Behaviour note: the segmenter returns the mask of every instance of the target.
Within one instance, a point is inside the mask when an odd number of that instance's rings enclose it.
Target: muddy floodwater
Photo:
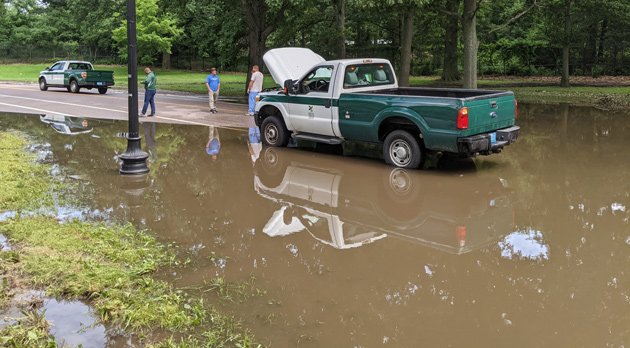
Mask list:
[[[0,129],[18,129],[29,134],[40,159],[53,164],[52,174],[77,184],[78,208],[61,212],[73,218],[127,221],[148,230],[164,243],[174,243],[191,262],[185,267],[163,272],[163,277],[177,286],[207,297],[207,301],[238,318],[265,344],[274,347],[616,347],[630,346],[630,135],[630,115],[568,106],[522,105],[520,111],[521,137],[501,154],[469,160],[429,157],[424,170],[398,170],[381,163],[378,147],[350,144],[343,149],[301,144],[296,148],[264,148],[255,129],[241,130],[145,123],[140,126],[143,146],[150,154],[151,174],[139,177],[120,177],[115,153],[124,151],[126,142],[115,134],[126,130],[126,123],[9,115],[0,116]],[[219,300],[209,284],[218,276],[233,284],[253,284],[248,294],[230,300]]]

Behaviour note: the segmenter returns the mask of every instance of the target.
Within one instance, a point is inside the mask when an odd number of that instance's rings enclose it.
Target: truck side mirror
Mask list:
[[[294,83],[294,80],[288,79],[284,82],[284,88],[285,94],[289,95],[292,94],[297,94],[296,87]]]

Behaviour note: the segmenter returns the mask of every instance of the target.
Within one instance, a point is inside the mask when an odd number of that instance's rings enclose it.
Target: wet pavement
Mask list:
[[[50,117],[72,117],[123,120],[128,120],[128,98],[126,90],[110,89],[106,95],[101,95],[95,90],[83,90],[79,93],[75,94],[59,88],[52,88],[47,91],[40,91],[37,84],[0,82],[0,112],[12,112],[46,114]],[[209,113],[208,96],[159,90],[156,99],[157,113],[155,117],[140,118],[141,122],[172,123],[199,125],[211,125],[225,127],[246,128],[248,122],[246,101],[241,98],[221,97],[217,105],[218,113]],[[143,104],[143,91],[139,90],[139,111]]]
[[[67,121],[77,127],[55,127],[36,116],[0,116],[0,129],[21,129],[54,165],[57,175],[81,183],[75,187],[81,202],[68,213],[71,217],[128,221],[151,232],[164,242],[177,244],[182,255],[191,259],[189,266],[163,272],[163,277],[174,284],[207,297],[207,301],[242,320],[262,343],[275,347],[412,347],[416,346],[491,347],[621,347],[630,343],[630,280],[627,273],[630,252],[630,115],[566,106],[521,105],[518,123],[522,130],[519,140],[500,154],[468,160],[431,157],[423,171],[398,170],[381,163],[378,147],[351,143],[342,148],[300,143],[298,148],[262,148],[255,128],[241,131],[210,127],[146,123],[140,126],[144,149],[150,153],[151,174],[138,177],[119,177],[116,154],[125,150],[125,140],[113,135],[126,130],[126,123],[91,120],[86,128],[80,119]],[[220,300],[209,284],[217,277],[236,283],[255,281],[250,295],[232,301]]]

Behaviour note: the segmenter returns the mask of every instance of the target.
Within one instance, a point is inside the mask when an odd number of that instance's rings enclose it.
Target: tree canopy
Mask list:
[[[141,63],[176,67],[197,70],[216,66],[223,70],[243,71],[253,64],[260,64],[262,54],[269,48],[287,46],[309,47],[326,58],[361,57],[382,57],[392,60],[403,84],[410,75],[439,75],[448,80],[487,74],[544,75],[630,75],[630,0],[502,0],[490,1],[468,0],[309,0],[137,0],[139,58]],[[107,63],[126,63],[126,41],[125,0],[84,1],[80,0],[4,0],[0,9],[0,50],[4,62],[68,57],[89,59]]]

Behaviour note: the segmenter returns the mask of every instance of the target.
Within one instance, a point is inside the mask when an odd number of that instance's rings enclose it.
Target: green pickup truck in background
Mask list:
[[[114,75],[113,71],[94,70],[93,66],[90,62],[80,61],[59,61],[54,64],[45,70],[40,72],[39,81],[40,90],[45,91],[50,87],[60,87],[67,88],[68,92],[78,93],[82,87],[90,90],[95,87],[100,94],[105,94],[110,86],[114,85]]]
[[[256,110],[256,123],[260,126],[263,143],[269,146],[286,146],[290,138],[330,144],[340,144],[345,141],[358,141],[382,144],[384,162],[403,168],[417,168],[422,166],[428,151],[444,153],[465,157],[498,153],[506,146],[516,141],[520,128],[515,125],[517,105],[512,92],[504,91],[399,87],[390,62],[384,59],[350,59],[327,61],[310,50],[303,48],[281,48],[271,50],[263,56],[265,63],[275,81],[284,87],[284,91],[267,92],[259,94]]]

